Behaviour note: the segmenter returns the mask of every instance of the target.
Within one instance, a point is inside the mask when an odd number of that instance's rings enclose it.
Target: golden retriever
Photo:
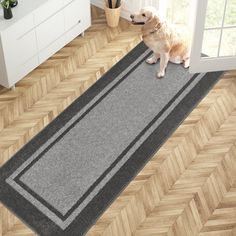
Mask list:
[[[156,9],[152,7],[146,7],[137,12],[130,15],[133,24],[143,24],[142,29],[142,37],[144,42],[154,53],[152,57],[146,60],[147,63],[152,64],[156,63],[160,57],[160,69],[156,76],[159,78],[164,77],[166,68],[169,60],[173,63],[179,64],[183,63],[185,68],[189,68],[189,63],[191,43],[191,35],[189,31],[186,26],[182,25],[172,25],[168,24],[160,18]]]

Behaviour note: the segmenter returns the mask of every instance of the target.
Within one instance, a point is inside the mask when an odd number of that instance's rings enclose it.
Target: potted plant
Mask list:
[[[3,7],[4,14],[4,18],[7,19],[11,19],[13,17],[11,7],[12,5],[13,7],[17,5],[17,1],[15,0],[1,0],[0,2],[2,7]]]
[[[10,0],[10,7],[13,8],[18,5],[18,0]]]
[[[108,26],[113,27],[117,27],[119,24],[120,13],[121,7],[121,0],[106,0],[105,3],[105,13],[107,21]]]

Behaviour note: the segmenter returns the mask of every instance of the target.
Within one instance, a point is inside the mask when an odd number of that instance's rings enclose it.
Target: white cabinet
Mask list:
[[[57,39],[62,36],[65,31],[64,28],[64,15],[62,11],[59,11],[58,13],[52,16],[47,20],[43,22],[43,23],[36,27],[36,35],[38,43],[38,47],[39,51],[46,48],[48,45],[52,43]]]
[[[2,57],[1,60],[5,67],[5,73],[0,72],[0,84],[6,87],[9,87],[14,84],[19,80],[18,78],[25,75],[24,73],[26,65],[30,64],[31,65],[38,66],[37,59],[37,42],[34,30],[34,24],[32,15],[29,15],[18,22],[18,24],[14,24],[13,26],[8,28],[1,33],[2,54],[1,52]],[[32,58],[32,57],[36,57],[36,61],[35,59],[29,62]]]
[[[90,6],[90,0],[40,0],[21,0],[16,8],[13,9],[13,18],[10,20],[3,20],[2,13],[2,9],[0,9],[0,85],[7,87],[11,87],[26,75],[77,36],[86,30],[91,25]]]
[[[62,9],[64,5],[64,0],[50,0],[41,5],[39,8],[34,11],[35,24],[37,25],[43,22]]]
[[[41,64],[43,62],[56,52],[66,44],[65,42],[65,38],[63,37],[59,37],[61,38],[56,39],[50,44],[42,50],[40,50],[39,55],[39,64]],[[77,34],[76,37],[78,34],[77,32]],[[71,39],[70,40],[71,42]]]
[[[81,20],[83,19],[86,20],[84,16],[83,18],[83,10],[84,9],[80,8],[80,1],[71,1],[65,8],[65,12],[64,10],[65,16],[65,30],[67,31],[71,29],[73,27],[78,24],[81,24]]]
[[[35,32],[31,30],[19,38],[15,39],[11,39],[4,41],[3,48],[4,48],[5,64],[8,73],[7,80],[11,81],[12,84],[15,84],[18,80],[18,78],[23,76],[24,77],[26,69],[25,68],[28,64],[33,65],[36,67],[38,65],[37,60],[37,45],[36,41]],[[2,76],[0,73],[0,81],[2,81]],[[11,86],[10,82],[8,86]],[[34,56],[34,60],[32,59]],[[32,67],[31,65],[31,69],[32,71]],[[4,46],[5,43],[5,48]],[[1,84],[4,85],[6,84]]]
[[[90,25],[90,18],[91,20],[90,12],[87,12],[86,9],[90,8],[90,1],[83,1],[83,5],[81,0],[77,0],[73,1],[69,0],[65,0],[70,3],[65,7],[64,15],[65,13],[65,31],[66,29],[65,39],[67,44],[69,42],[71,38],[75,38],[77,34],[77,32],[81,32],[83,31],[82,29],[86,28],[87,25]]]

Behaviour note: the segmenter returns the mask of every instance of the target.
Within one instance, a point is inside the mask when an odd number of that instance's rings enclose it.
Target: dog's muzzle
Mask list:
[[[132,13],[130,16],[132,24],[137,25],[142,25],[146,23],[143,22],[137,22],[134,20],[134,16]]]
[[[133,21],[131,21],[133,25],[144,25],[146,23],[144,22],[136,22],[132,20]]]

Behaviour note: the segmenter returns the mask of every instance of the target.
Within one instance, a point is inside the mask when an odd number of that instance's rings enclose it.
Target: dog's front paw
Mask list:
[[[159,79],[164,77],[165,76],[165,72],[158,72],[157,74],[157,78],[159,78]]]
[[[190,64],[189,61],[185,61],[184,64],[183,64],[185,69],[189,68]]]
[[[157,63],[157,58],[153,57],[149,58],[145,61],[149,64],[153,64]]]

